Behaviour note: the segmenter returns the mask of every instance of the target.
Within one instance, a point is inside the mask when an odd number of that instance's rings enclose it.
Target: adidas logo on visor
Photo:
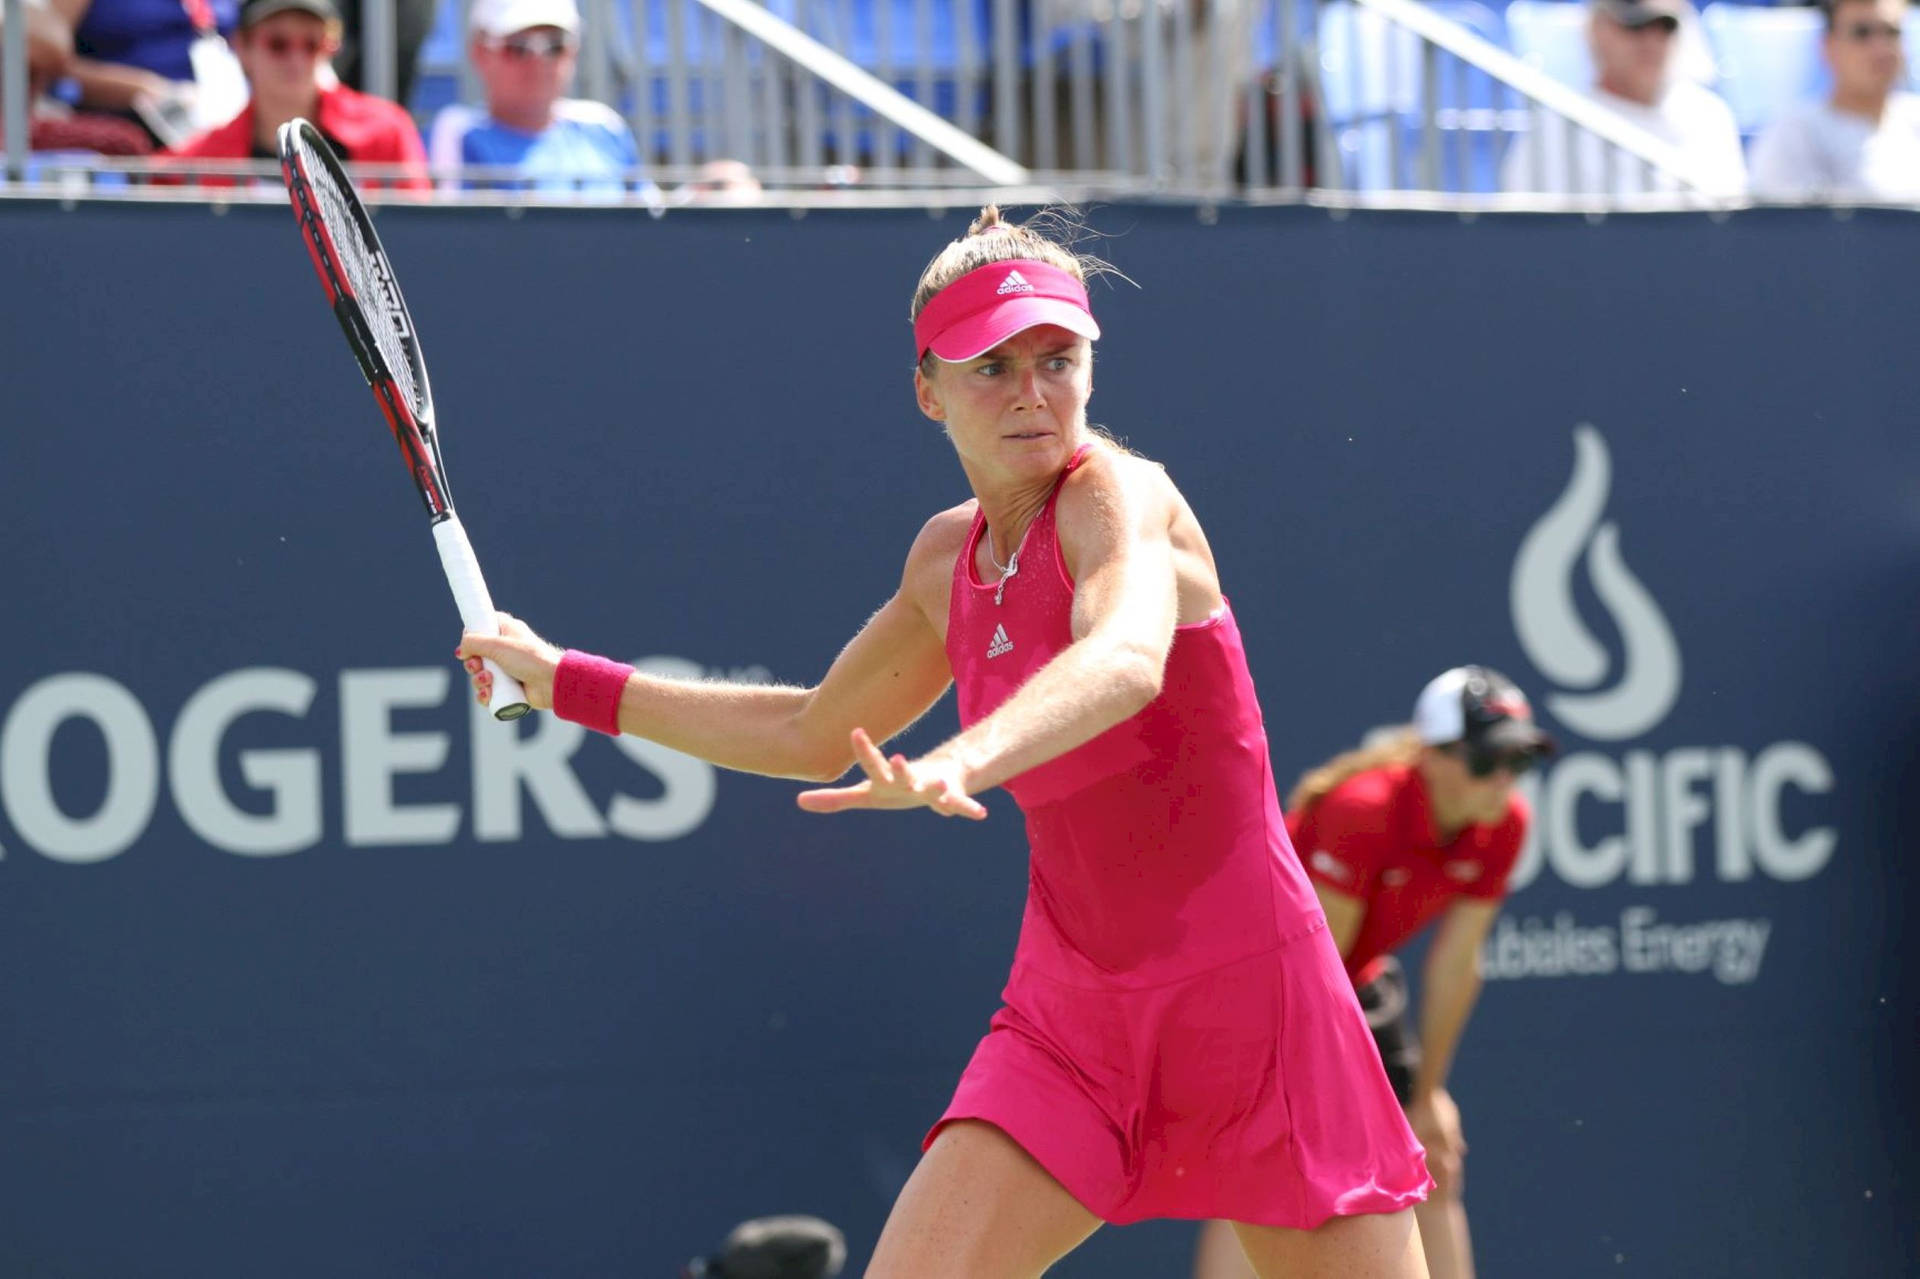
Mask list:
[[[1002,296],[1019,293],[1034,293],[1034,288],[1017,269],[1009,272],[1005,279],[996,290],[997,295]]]

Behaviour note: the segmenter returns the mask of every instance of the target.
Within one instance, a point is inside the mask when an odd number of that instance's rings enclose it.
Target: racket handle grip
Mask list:
[[[499,634],[497,614],[466,533],[457,515],[449,512],[447,517],[433,526],[434,536],[445,574],[466,629],[481,635],[494,636]],[[513,720],[524,716],[531,708],[521,684],[502,670],[490,659],[484,659],[485,670],[492,676],[492,693],[487,709],[499,720]]]

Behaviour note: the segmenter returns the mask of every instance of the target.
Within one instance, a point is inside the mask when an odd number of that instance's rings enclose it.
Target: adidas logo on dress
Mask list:
[[[1008,636],[1003,624],[996,627],[987,650],[988,659],[996,658],[1012,650],[1013,644]]]
[[[1035,291],[1033,287],[1016,268],[1009,272],[1005,279],[996,290],[997,295],[1001,296],[1018,293],[1031,293]]]

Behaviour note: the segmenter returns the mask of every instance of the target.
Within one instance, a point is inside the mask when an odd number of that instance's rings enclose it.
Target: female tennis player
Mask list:
[[[1465,1143],[1458,1109],[1445,1088],[1448,1072],[1481,986],[1479,951],[1505,896],[1507,880],[1524,840],[1530,813],[1513,783],[1554,746],[1535,724],[1524,694],[1497,671],[1471,665],[1450,670],[1431,680],[1416,701],[1413,724],[1376,745],[1344,753],[1304,775],[1287,801],[1287,826],[1302,854],[1395,1091],[1425,1149],[1436,1191],[1416,1209],[1430,1273],[1436,1279],[1470,1279],[1474,1272],[1462,1192]],[[1410,1027],[1407,982],[1393,953],[1437,915],[1440,921],[1425,963],[1420,1033]],[[1196,1258],[1195,1279],[1237,1279],[1248,1274],[1223,1226],[1209,1226],[1202,1234]]]
[[[733,769],[829,782],[858,765],[855,784],[802,791],[797,802],[809,812],[926,807],[943,816],[983,817],[979,793],[1004,785],[1027,816],[1031,889],[1005,997],[878,1240],[868,1274],[885,1279],[1012,1279],[1038,1275],[1104,1222],[1217,1217],[1234,1222],[1259,1275],[1424,1276],[1413,1206],[1430,1188],[1421,1152],[1394,1098],[1316,899],[1288,844],[1242,644],[1199,521],[1163,470],[1097,435],[1086,421],[1096,325],[1084,285],[1090,265],[1031,227],[1007,225],[992,206],[926,267],[912,301],[918,407],[947,432],[974,497],[929,519],[908,553],[899,588],[809,690],[672,682],[547,643],[504,614],[502,638],[463,637],[461,658],[491,657],[525,683],[532,703],[603,731],[633,733]],[[956,683],[962,732],[916,759],[880,747],[922,714]]]

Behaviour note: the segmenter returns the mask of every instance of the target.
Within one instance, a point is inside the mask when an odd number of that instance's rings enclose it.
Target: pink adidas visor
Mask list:
[[[1100,329],[1091,314],[1086,287],[1070,273],[1040,260],[1000,261],[975,269],[944,288],[927,303],[914,323],[916,346],[921,359],[930,351],[943,361],[958,363],[974,359],[1027,328],[1051,324],[1092,340],[1099,339]]]

